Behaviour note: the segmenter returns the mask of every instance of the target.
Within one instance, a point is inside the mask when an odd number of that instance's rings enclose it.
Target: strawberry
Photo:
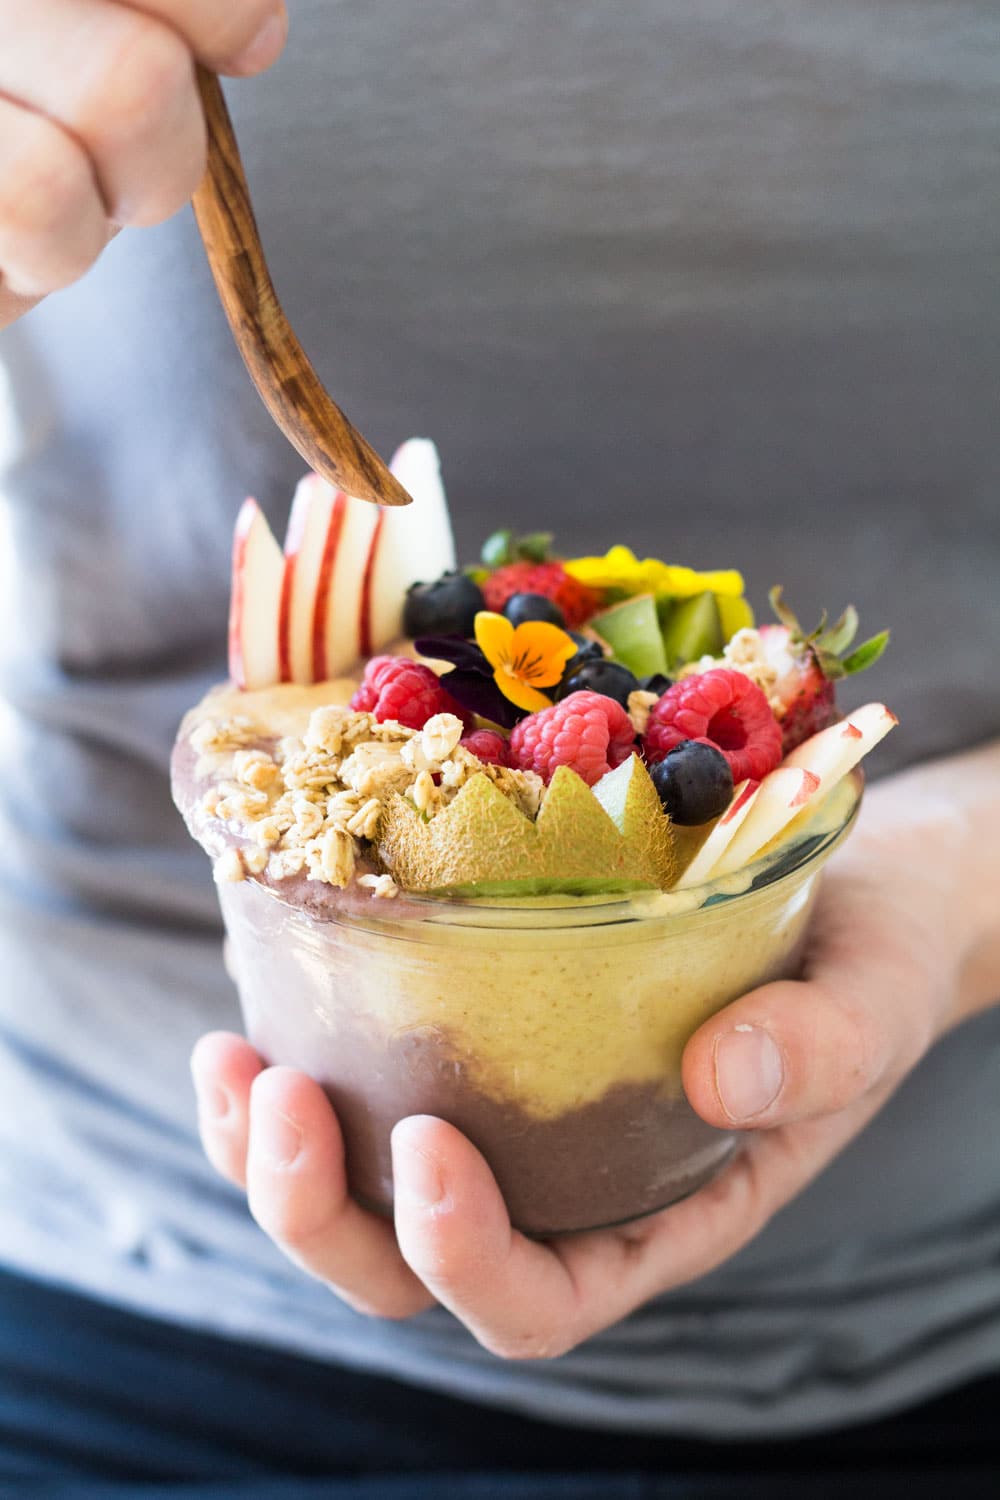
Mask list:
[[[781,725],[783,755],[838,718],[835,700],[835,681],[869,667],[880,657],[888,642],[888,631],[881,632],[845,656],[858,628],[858,615],[851,605],[834,625],[827,627],[825,612],[818,627],[807,636],[793,612],[783,603],[781,586],[774,586],[769,595],[772,606],[781,623],[760,625],[759,632],[763,654],[768,664],[777,672],[777,681],[770,690],[773,710]]]
[[[574,628],[582,624],[600,608],[601,598],[597,592],[569,575],[560,562],[553,560],[537,564],[527,560],[520,560],[500,567],[486,578],[481,585],[487,608],[501,613],[509,599],[519,593],[539,594],[553,601],[561,611],[567,627]]]
[[[476,575],[476,581],[482,589],[487,609],[501,614],[510,597],[519,593],[539,594],[555,603],[562,613],[566,628],[573,629],[585,622],[602,606],[602,594],[568,575],[560,560],[550,555],[551,533],[536,533],[519,537],[508,529],[496,532],[484,543],[481,554],[484,570]]]

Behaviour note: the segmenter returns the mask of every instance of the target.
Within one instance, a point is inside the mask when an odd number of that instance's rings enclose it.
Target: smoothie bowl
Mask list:
[[[432,448],[407,444],[395,464],[438,554],[412,557],[413,526],[308,483],[293,505],[290,537],[328,538],[339,505],[339,535],[375,515],[362,582],[349,596],[370,613],[358,628],[330,621],[329,560],[267,542],[255,514],[237,535],[230,683],[212,691],[181,725],[173,760],[174,794],[192,832],[213,859],[247,1035],[266,1061],[299,1067],[325,1087],[343,1128],[350,1188],[361,1203],[391,1213],[390,1130],[401,1117],[432,1113],[462,1129],[490,1162],[516,1226],[537,1236],[593,1228],[661,1209],[705,1184],[733,1154],[738,1136],[707,1126],[685,1101],[679,1065],[687,1039],[712,1013],[759,983],[796,974],[823,863],[850,829],[861,798],[860,759],[896,722],[881,703],[840,718],[833,704],[831,645],[785,621],[771,643],[756,628],[733,578],[632,559],[640,588],[624,557],[580,560],[577,572],[544,556],[510,557],[493,538],[482,568],[456,572]],[[397,605],[374,623],[373,579],[391,579]],[[409,561],[392,554],[391,524]],[[373,655],[386,639],[397,643],[393,655]],[[371,560],[379,534],[390,556]],[[260,622],[273,616],[276,648]],[[843,648],[852,622],[837,622]]]

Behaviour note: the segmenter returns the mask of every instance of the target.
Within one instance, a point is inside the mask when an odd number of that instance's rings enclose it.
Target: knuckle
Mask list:
[[[263,1167],[250,1151],[247,1162],[248,1206],[253,1217],[261,1228],[293,1259],[305,1263],[327,1244],[335,1226],[336,1212],[321,1194],[309,1190],[293,1177],[288,1180],[268,1167]]]
[[[412,1265],[415,1271],[434,1288],[435,1292],[445,1298],[458,1299],[467,1288],[469,1279],[467,1268],[438,1256],[431,1258],[424,1256],[413,1259]]]
[[[414,1241],[408,1237],[400,1237],[405,1257],[419,1278],[434,1290],[435,1294],[460,1302],[470,1290],[490,1269],[481,1262],[472,1263],[466,1243],[451,1241],[447,1219],[425,1227],[418,1240]]]
[[[200,1098],[197,1103],[199,1132],[206,1151],[211,1147],[214,1151],[227,1152],[232,1151],[239,1143],[246,1147],[246,1131],[245,1118],[232,1109],[225,1117],[210,1114]]]
[[[98,70],[92,96],[85,108],[92,120],[107,120],[110,129],[137,134],[170,109],[181,95],[193,89],[192,57],[181,38],[168,27],[123,7],[114,39],[105,54],[103,70]]]
[[[843,1107],[870,1089],[880,1078],[884,1070],[885,1048],[877,1026],[864,1008],[850,997],[842,997],[837,1004],[841,1033],[838,1050],[839,1064],[832,1079],[833,1103],[835,1107]]]
[[[0,239],[4,243],[4,278],[22,294],[39,295],[62,288],[82,276],[99,255],[106,239],[105,219],[89,163],[79,147],[48,121],[33,122],[20,136],[17,150],[5,161],[0,176]]]
[[[781,1204],[758,1177],[748,1187],[745,1212],[727,1231],[724,1259],[728,1259],[765,1230],[779,1208]]]
[[[204,174],[206,159],[204,144],[182,152],[177,152],[169,162],[162,162],[159,169],[129,202],[119,222],[126,222],[133,227],[148,227],[159,224],[168,219],[190,200]]]
[[[221,1141],[203,1132],[202,1137],[203,1149],[210,1164],[221,1177],[238,1186],[243,1186],[244,1180],[243,1162],[238,1153],[229,1141]]]
[[[885,1073],[889,1057],[889,1049],[883,1026],[862,998],[846,988],[823,988],[821,1004],[814,1011],[812,1027],[797,1040],[796,1059],[802,1075],[799,1085],[811,1095],[821,1091],[814,1103],[823,1113],[834,1112],[847,1107],[872,1089]],[[824,1060],[821,1070],[815,1072],[809,1059],[818,1057]]]
[[[265,1231],[292,1255],[298,1257],[306,1257],[310,1249],[322,1235],[327,1225],[303,1213],[300,1205],[284,1196],[252,1194],[250,1205],[253,1216]]]
[[[85,158],[80,150],[71,140],[41,118],[31,116],[20,135],[18,145],[0,177],[0,221],[9,229],[34,235],[42,235],[63,229],[74,213],[84,209],[94,185]]]
[[[76,101],[72,126],[93,150],[110,198],[108,211],[120,223],[142,226],[162,222],[183,205],[197,186],[205,164],[205,127],[194,79],[194,59],[184,40],[167,26],[125,6],[112,7],[120,13],[107,37],[99,66],[95,68]],[[128,168],[128,182],[119,181],[122,168]]]

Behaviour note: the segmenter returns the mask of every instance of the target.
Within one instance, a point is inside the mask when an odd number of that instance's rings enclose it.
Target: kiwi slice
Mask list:
[[[651,784],[647,789],[639,777],[630,797],[624,785],[618,799],[624,826],[643,836],[627,837],[588,786],[566,765],[556,769],[536,821],[531,821],[482,773],[473,775],[447,807],[425,822],[407,799],[394,794],[384,810],[378,843],[380,859],[399,884],[409,891],[476,896],[616,893],[658,887],[673,870],[669,829]],[[650,797],[656,800],[657,817],[652,819]]]
[[[611,648],[615,659],[626,667],[638,678],[666,672],[667,668],[662,637],[654,597],[648,593],[631,597],[591,619],[588,624]]]
[[[709,590],[689,598],[675,601],[663,624],[663,644],[668,663],[668,671],[706,655],[716,655],[722,651],[723,635],[718,606],[715,595]]]
[[[606,774],[593,788],[593,794],[618,829],[635,859],[655,872],[656,882],[665,890],[673,884],[677,874],[674,827],[664,809],[648,771],[637,755],[633,756]]]

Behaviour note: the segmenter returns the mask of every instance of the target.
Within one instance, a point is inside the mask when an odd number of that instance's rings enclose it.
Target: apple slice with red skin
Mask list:
[[[364,620],[361,636],[363,654],[368,655],[400,637],[406,591],[414,582],[432,582],[456,565],[455,544],[441,474],[438,452],[432,440],[413,437],[402,444],[391,459],[390,470],[412,496],[412,505],[380,510],[373,536],[362,592]]]
[[[677,883],[676,889],[688,888],[705,882],[733,839],[752,808],[761,783],[747,778],[736,786],[730,804],[718,818],[714,826]]]
[[[291,508],[285,543],[284,577],[279,612],[279,662],[281,681],[308,684],[320,679],[316,673],[317,641],[322,653],[325,649],[325,612],[339,539],[348,502],[346,496],[315,474],[308,474],[298,483]]]
[[[746,866],[811,800],[821,784],[816,775],[802,767],[788,767],[781,765],[762,779],[752,807],[742,825],[712,869],[710,878],[732,873]]]
[[[373,539],[381,529],[387,512],[383,508],[345,496],[338,505],[336,537],[332,549],[317,580],[314,616],[313,652],[313,681],[323,681],[342,675],[355,665],[361,657],[370,654],[364,602]]]
[[[850,712],[846,719],[834,724],[805,740],[785,757],[782,765],[804,767],[820,778],[824,792],[828,791],[862,759],[898,722],[896,716],[881,703],[870,703]]]
[[[385,512],[367,502],[355,500],[335,489],[314,473],[301,479],[292,503],[286,540],[284,578],[279,613],[279,661],[282,680],[303,683],[323,681],[340,675],[367,652],[363,599],[373,539],[380,528]]]
[[[749,863],[801,813],[816,806],[899,721],[882,703],[872,703],[852,712],[849,718],[832,725],[806,740],[787,756],[781,766],[764,778],[753,808],[741,828],[711,872],[712,876],[730,873]]]
[[[256,500],[248,497],[241,506],[234,532],[232,559],[232,579],[228,635],[229,670],[231,679],[239,688],[251,690],[269,686],[279,680],[278,636],[278,617],[285,568],[284,557]]]
[[[436,578],[455,565],[455,552],[436,448],[428,439],[411,439],[398,449],[390,467],[414,498],[411,506],[388,509],[375,507],[335,491],[316,475],[308,475],[299,483],[291,511],[285,549],[286,559],[279,613],[279,665],[283,681],[312,682],[334,677],[399,637],[406,589],[415,581]]]

